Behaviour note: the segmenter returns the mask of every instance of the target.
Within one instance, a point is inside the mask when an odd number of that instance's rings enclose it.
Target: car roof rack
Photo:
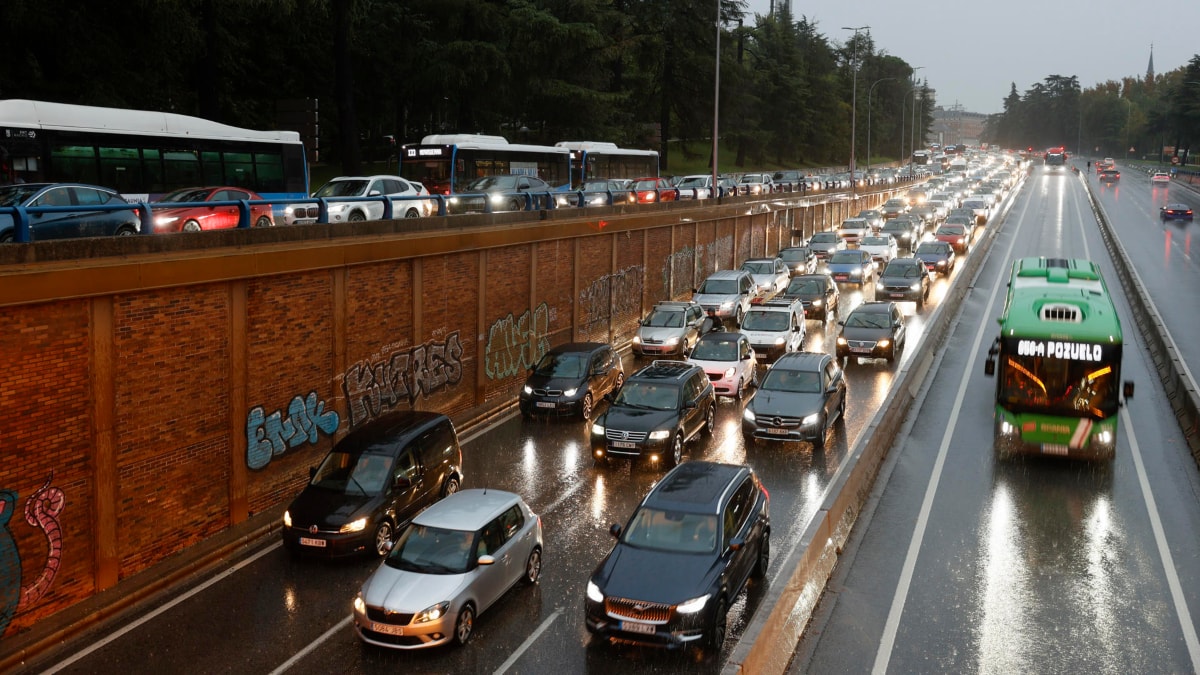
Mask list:
[[[801,300],[797,298],[791,299],[774,299],[766,300],[756,304],[756,306],[763,307],[786,308],[792,307],[797,303],[801,303]]]
[[[650,367],[660,370],[671,370],[686,371],[696,367],[694,364],[684,361],[672,360],[664,360],[660,359],[652,362]]]

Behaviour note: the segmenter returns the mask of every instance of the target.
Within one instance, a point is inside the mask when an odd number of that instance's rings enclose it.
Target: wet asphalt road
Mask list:
[[[589,452],[587,427],[582,421],[523,421],[515,414],[464,438],[465,487],[492,487],[520,492],[543,520],[546,551],[542,576],[535,588],[516,588],[480,617],[470,644],[461,649],[393,651],[361,646],[350,623],[350,600],[378,562],[373,560],[326,562],[292,558],[272,538],[214,573],[204,574],[140,609],[129,621],[146,619],[125,632],[111,627],[65,645],[61,651],[32,665],[29,670],[76,673],[230,673],[368,673],[381,672],[440,673],[717,672],[762,597],[762,588],[752,584],[731,609],[727,647],[718,655],[696,651],[677,652],[591,643],[582,623],[582,597],[589,574],[611,546],[608,525],[625,521],[662,471],[615,461],[610,467],[593,467]],[[849,398],[846,422],[831,433],[824,452],[814,452],[808,443],[744,446],[740,433],[741,401],[723,400],[718,407],[716,435],[689,446],[689,458],[751,463],[770,489],[774,554],[766,584],[785,578],[780,564],[795,546],[808,518],[815,512],[835,471],[890,387],[893,371],[882,361],[864,361],[847,367]],[[937,307],[949,282],[941,278],[934,283],[930,301],[919,313],[911,302],[902,306],[909,322],[909,346],[917,344],[927,315]],[[838,326],[809,320],[806,350],[832,352]],[[842,316],[863,299],[863,292],[844,286]],[[649,361],[636,364],[626,357],[626,373]],[[670,570],[647,570],[647,574],[670,574]],[[874,299],[870,285],[865,299]]]
[[[1077,178],[1068,171],[1050,173],[1039,167],[1023,188],[971,292],[923,402],[914,406],[903,447],[892,453],[795,658],[790,672],[997,672],[1126,673],[1197,672],[1200,661],[1194,618],[1200,610],[1200,478],[1145,349]],[[994,381],[983,374],[983,357],[995,333],[1011,259],[1029,255],[1088,257],[1101,264],[1122,320],[1126,344],[1122,379],[1136,381],[1136,395],[1121,412],[1117,457],[1109,466],[1031,458],[997,463],[990,448]],[[1160,310],[1174,315],[1167,323],[1185,354],[1193,353],[1199,272],[1188,248],[1194,225],[1161,224],[1157,211],[1160,196],[1144,176],[1124,169],[1120,186],[1097,188],[1098,197]],[[1171,187],[1173,201],[1197,201],[1183,188]]]

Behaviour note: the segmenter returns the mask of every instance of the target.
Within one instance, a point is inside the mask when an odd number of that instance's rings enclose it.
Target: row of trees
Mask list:
[[[1008,147],[1033,147],[1037,149],[1062,145],[1087,155],[1170,160],[1169,156],[1187,157],[1191,146],[1200,136],[1200,55],[1196,55],[1184,66],[1160,75],[1107,81],[1082,90],[1076,77],[1049,76],[1020,95],[1014,83],[1004,102],[1004,111],[988,118],[983,139]]]
[[[720,134],[727,148],[733,142],[738,166],[848,164],[853,83],[857,84],[858,155],[862,163],[869,134],[875,155],[899,156],[912,132],[912,111],[920,113],[915,136],[920,139],[932,123],[933,93],[923,85],[913,92],[913,69],[901,59],[877,50],[867,31],[832,40],[806,19],[795,20],[783,9],[748,26],[744,0],[719,0],[708,7],[690,0],[132,0],[116,3],[80,3],[67,0],[6,0],[0,4],[0,30],[6,37],[7,66],[0,70],[0,97],[172,111],[251,128],[278,127],[277,102],[300,97],[319,101],[322,155],[336,157],[348,173],[387,149],[381,138],[414,141],[428,133],[474,132],[504,135],[514,141],[607,140],[629,147],[658,147],[665,172],[672,166],[667,139],[711,140],[718,8],[720,13]],[[670,148],[705,147],[684,143]]]

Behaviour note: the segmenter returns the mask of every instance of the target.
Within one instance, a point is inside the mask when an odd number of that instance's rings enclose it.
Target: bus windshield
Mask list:
[[[1010,338],[1003,341],[999,373],[1000,378],[997,402],[1011,412],[1043,412],[1069,417],[1090,417],[1101,419],[1117,414],[1119,405],[1119,389],[1117,379],[1121,357],[1121,347],[1106,345],[1082,345],[1070,354],[1070,358],[1020,354],[1019,339]]]

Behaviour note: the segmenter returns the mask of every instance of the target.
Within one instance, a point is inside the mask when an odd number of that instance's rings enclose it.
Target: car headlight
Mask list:
[[[668,438],[671,434],[671,430],[657,430],[650,432],[649,437],[648,435],[649,440],[664,440]]]
[[[533,393],[533,388],[528,385],[524,385],[523,390],[524,393],[528,395]]]
[[[573,388],[564,390],[563,395],[567,397],[572,397],[578,392],[578,388]]]
[[[586,587],[586,594],[588,598],[594,602],[600,603],[604,602],[604,596],[597,585],[593,582],[589,580]]]
[[[366,614],[366,606],[360,591],[356,596],[353,601],[353,605],[354,611],[358,614]]]
[[[678,344],[681,338],[678,337],[672,337],[665,341],[666,346],[673,346]]]
[[[803,418],[801,422],[801,426],[806,426],[815,425],[819,420],[819,414],[814,413]]]
[[[641,344],[642,340],[641,341],[640,335],[635,335],[633,338],[632,342],[635,344]]]
[[[504,195],[499,193],[489,195],[489,201],[494,205],[501,205],[504,201]]]
[[[786,341],[785,338],[781,337],[777,337],[774,341],[775,346],[780,346],[784,345]]]
[[[284,527],[291,528],[292,526],[292,520],[289,511],[285,510],[285,512],[283,515],[283,523]]]
[[[732,308],[734,304],[734,301],[727,301],[720,304],[721,310],[728,310]]]
[[[723,374],[723,379],[729,379],[733,377],[736,371],[735,367],[729,367]]]
[[[910,290],[914,291],[918,291],[922,288],[919,282],[914,282],[914,283],[910,285]]]
[[[343,525],[339,529],[340,533],[362,532],[366,527],[369,519],[364,517]]]
[[[449,204],[453,204],[452,205],[460,203],[460,199],[457,197],[452,196],[447,200]]]
[[[877,346],[881,348],[887,348],[890,344],[890,340],[885,338],[878,341]]]
[[[413,620],[414,623],[422,623],[435,621],[443,617],[449,609],[449,601],[444,601],[427,608],[416,614]]]
[[[861,276],[862,272],[862,269],[857,268],[853,270],[852,269],[851,274],[853,276]]]
[[[814,307],[818,307],[822,305],[822,299],[818,298],[818,299],[813,299],[812,304]]]
[[[592,424],[592,435],[604,435],[606,431],[604,425],[597,423]]]
[[[847,345],[847,342],[845,338],[841,336],[839,336],[836,341],[838,346],[843,346]]]
[[[701,611],[712,594],[706,594],[704,595],[681,603],[676,606],[676,611],[681,614],[692,614]]]
[[[881,281],[876,283],[875,288],[880,291],[884,290],[885,288],[884,284]]]
[[[943,267],[946,265],[947,261],[945,260],[938,260],[936,264],[939,267]]]
[[[348,208],[348,204],[329,204],[327,210],[329,214],[340,214]]]
[[[155,219],[155,224],[158,226],[164,226],[172,223],[180,219],[178,216],[157,216]]]

